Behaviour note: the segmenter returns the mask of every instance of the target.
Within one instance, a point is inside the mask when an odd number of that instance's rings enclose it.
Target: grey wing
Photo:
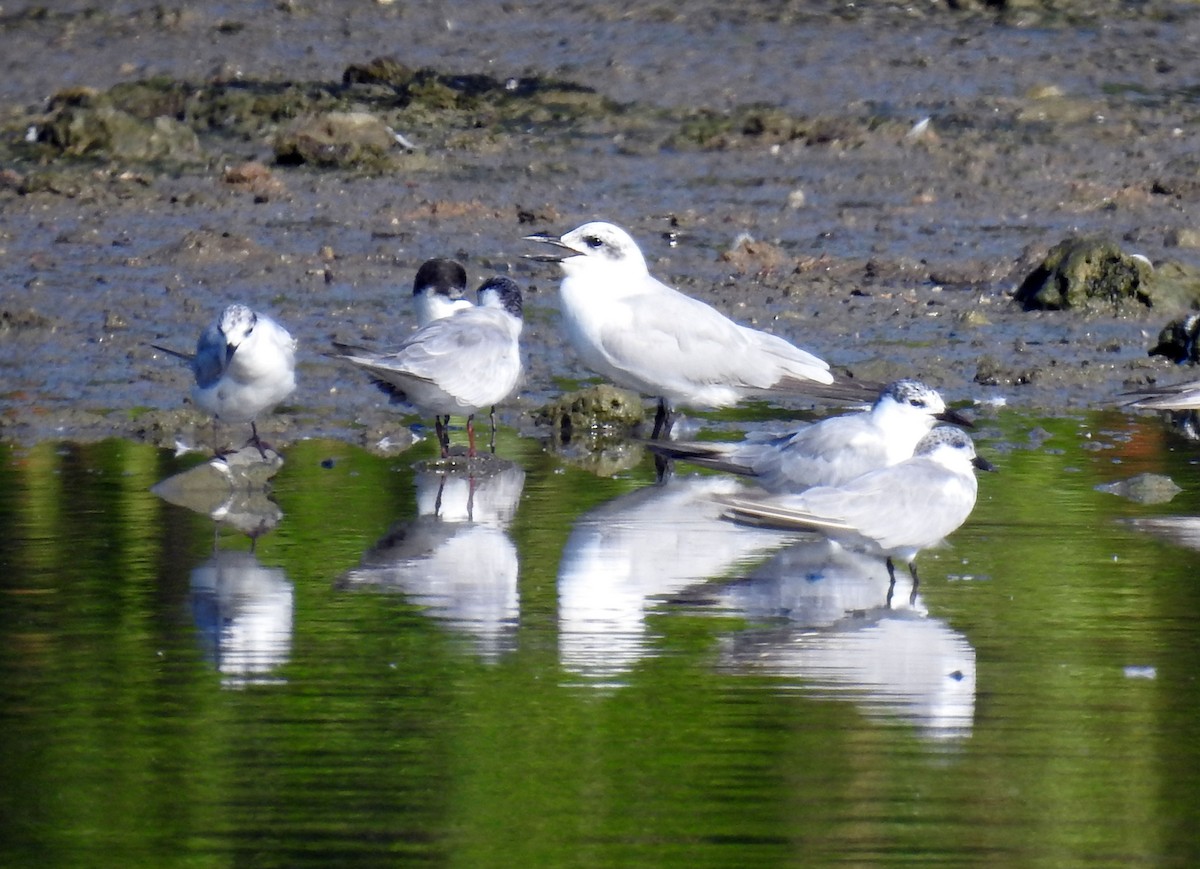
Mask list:
[[[770,385],[774,386],[785,372],[791,379],[800,381],[811,380],[821,384],[831,384],[833,380],[829,364],[815,355],[795,346],[780,336],[747,327],[741,327],[762,353],[771,356],[778,371]]]
[[[715,500],[727,507],[727,516],[738,521],[770,528],[790,530],[826,530],[834,532],[847,532],[855,530],[842,521],[823,518],[805,510],[792,498],[774,498],[762,499],[738,497],[720,497]]]
[[[1200,380],[1159,387],[1152,387],[1124,394],[1128,396],[1137,396],[1134,401],[1128,402],[1126,406],[1150,409],[1183,410],[1200,408]]]
[[[953,474],[932,461],[911,460],[900,464],[864,475],[841,487],[819,487],[797,497],[803,502],[803,509],[817,516],[835,521],[878,543],[884,549],[919,543],[926,545],[936,542],[956,529],[966,520],[974,506],[977,491],[974,476]]]
[[[689,391],[692,384],[716,384],[750,388],[768,388],[773,381],[746,361],[754,349],[741,327],[707,304],[672,290],[666,293],[635,297],[629,301],[634,329],[627,323],[615,323],[600,335],[603,352],[614,367],[627,371],[635,378],[644,378],[647,371],[662,379],[666,392]]]
[[[868,472],[886,466],[887,454],[885,445],[868,423],[865,413],[849,416],[833,417],[798,430],[790,436],[772,443],[749,443],[735,454],[736,459],[751,466],[755,475],[771,488],[782,489],[843,484]]]
[[[230,356],[227,342],[225,337],[216,324],[212,324],[204,331],[198,340],[195,355],[192,359],[192,367],[196,382],[200,388],[209,388],[219,380],[227,368]]]
[[[418,332],[397,352],[378,357],[371,369],[385,379],[389,371],[432,383],[467,404],[482,406],[499,399],[494,397],[496,371],[505,364],[512,365],[514,357],[519,369],[519,356],[515,356],[515,344],[500,318],[508,316],[502,312],[473,308],[432,322]]]

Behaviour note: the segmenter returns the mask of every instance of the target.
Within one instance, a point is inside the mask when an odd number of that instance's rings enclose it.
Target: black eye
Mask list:
[[[589,236],[585,238],[585,243],[591,248],[595,249],[603,246],[603,240],[597,236]]]
[[[918,398],[913,398],[909,400],[909,404],[914,407],[922,407],[926,404],[922,399]]]

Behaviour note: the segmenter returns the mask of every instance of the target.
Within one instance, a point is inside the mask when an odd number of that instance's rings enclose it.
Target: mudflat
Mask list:
[[[861,380],[921,377],[956,402],[998,400],[1046,413],[1120,405],[1122,390],[1195,377],[1188,367],[1148,354],[1162,328],[1191,309],[1200,257],[1200,160],[1195,143],[1200,54],[1200,7],[1190,4],[949,4],[467,3],[283,1],[163,4],[3,3],[0,14],[0,438],[23,443],[119,436],[167,444],[208,421],[185,401],[190,374],[150,342],[188,349],[221,306],[239,300],[277,316],[300,342],[297,393],[259,428],[276,443],[317,435],[368,441],[398,425],[394,410],[359,375],[326,356],[330,340],[388,345],[412,331],[411,280],[421,261],[437,255],[461,259],[475,288],[494,272],[511,275],[526,290],[526,384],[501,417],[526,432],[538,433],[536,409],[587,376],[558,329],[556,268],[522,258],[537,249],[521,237],[604,218],[624,226],[639,242],[655,275],[742,321],[781,334]],[[1143,262],[1142,283],[1172,291],[1097,299],[1069,310],[1027,310],[1013,296],[1054,247],[1076,237],[1109,244],[1123,264]]]

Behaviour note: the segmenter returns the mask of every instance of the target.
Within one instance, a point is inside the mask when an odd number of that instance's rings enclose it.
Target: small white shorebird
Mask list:
[[[476,456],[473,416],[479,409],[490,408],[507,398],[517,387],[522,373],[519,338],[522,328],[522,296],[519,287],[508,277],[493,277],[478,290],[479,305],[467,307],[428,323],[393,351],[381,352],[335,343],[336,357],[365,370],[375,384],[397,401],[435,416],[435,427],[443,457],[449,456],[449,440],[442,417],[466,415],[470,457]]]
[[[665,285],[650,274],[638,245],[625,231],[610,223],[591,221],[560,237],[542,233],[525,237],[560,249],[559,253],[527,256],[536,261],[560,263],[564,273],[560,288],[562,315],[567,336],[586,366],[618,385],[659,399],[653,438],[668,435],[674,406],[729,407],[748,396],[775,393],[814,394],[814,387],[834,383],[828,363],[776,336],[735,323],[709,305]]]
[[[1145,409],[1175,410],[1179,411],[1200,409],[1200,379],[1171,385],[1149,387],[1123,394],[1128,397],[1137,397],[1124,406]]]
[[[442,318],[464,308],[472,307],[471,301],[465,298],[467,279],[464,267],[456,261],[443,258],[434,258],[423,263],[417,271],[413,286],[413,306],[418,326],[424,326],[433,320]]]
[[[844,546],[886,556],[889,578],[895,583],[893,558],[900,558],[907,564],[913,579],[913,594],[919,582],[914,560],[918,552],[937,544],[967,521],[977,499],[977,482],[973,468],[992,470],[992,465],[976,455],[973,442],[965,432],[953,427],[937,427],[921,440],[913,456],[905,461],[864,474],[841,486],[819,486],[796,495],[783,495],[765,499],[737,497],[721,499],[732,518],[775,528],[816,530]]]
[[[191,397],[196,404],[219,420],[227,422],[249,422],[252,430],[251,442],[265,455],[264,446],[258,436],[255,420],[259,414],[273,408],[294,391],[296,342],[285,328],[269,317],[241,304],[233,304],[226,307],[212,324],[200,334],[194,354],[186,354],[155,344],[154,348],[190,362],[195,379]]]
[[[814,486],[839,486],[867,472],[894,465],[911,457],[921,439],[927,435],[938,420],[971,427],[971,421],[947,407],[939,392],[914,379],[902,379],[886,385],[870,410],[827,418],[787,433],[776,435],[753,435],[739,443],[653,441],[648,448],[663,456],[755,478],[755,482],[773,493],[796,492]]]
[[[467,284],[466,270],[459,262],[446,258],[434,258],[424,262],[419,268],[414,279],[412,300],[414,313],[418,328],[423,327],[434,320],[443,318],[463,309],[473,307],[473,303],[465,297]],[[438,417],[438,431],[444,433],[450,424],[449,415]],[[493,411],[491,439],[494,445],[495,432]]]

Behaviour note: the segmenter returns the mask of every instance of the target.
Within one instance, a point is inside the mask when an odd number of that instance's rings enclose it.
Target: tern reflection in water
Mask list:
[[[223,677],[223,684],[228,687],[283,682],[271,674],[289,659],[293,626],[293,586],[282,569],[263,566],[251,551],[216,550],[212,557],[191,571],[190,582],[193,616],[205,651]]]
[[[282,459],[271,451],[266,458],[261,456],[257,447],[248,446],[236,452],[214,458],[165,479],[151,487],[152,492],[167,502],[209,517],[219,525],[231,528],[254,539],[274,529],[283,517],[282,509],[269,498],[269,482],[282,466]]]
[[[899,588],[890,596],[882,557],[853,552],[826,541],[800,542],[776,554],[744,579],[720,587],[697,590],[692,600],[715,605],[720,611],[775,623],[736,633],[723,639],[719,666],[726,671],[760,673],[786,679],[798,689],[826,697],[852,699],[869,717],[909,722],[931,739],[969,736],[973,726],[976,673],[975,651],[965,637],[938,619],[930,618],[922,598],[909,588]],[[897,587],[906,581],[898,576]]]
[[[1200,550],[1200,516],[1172,515],[1133,518],[1125,520],[1125,524],[1164,539],[1179,546],[1194,550]]]
[[[566,543],[558,574],[559,653],[562,667],[588,676],[610,678],[625,672],[651,650],[644,617],[657,601],[704,580],[723,577],[797,538],[797,533],[738,525],[721,519],[724,508],[713,499],[744,490],[738,480],[721,476],[675,477],[613,499],[588,512],[577,521]]]
[[[518,553],[507,531],[516,511],[524,484],[524,470],[512,463],[489,455],[476,457],[469,470],[450,461],[421,466],[416,474],[418,518],[398,523],[362,557],[360,565],[338,579],[339,588],[355,589],[367,587],[400,592],[435,618],[475,638],[477,651],[486,658],[495,658],[512,647],[519,618]]]

